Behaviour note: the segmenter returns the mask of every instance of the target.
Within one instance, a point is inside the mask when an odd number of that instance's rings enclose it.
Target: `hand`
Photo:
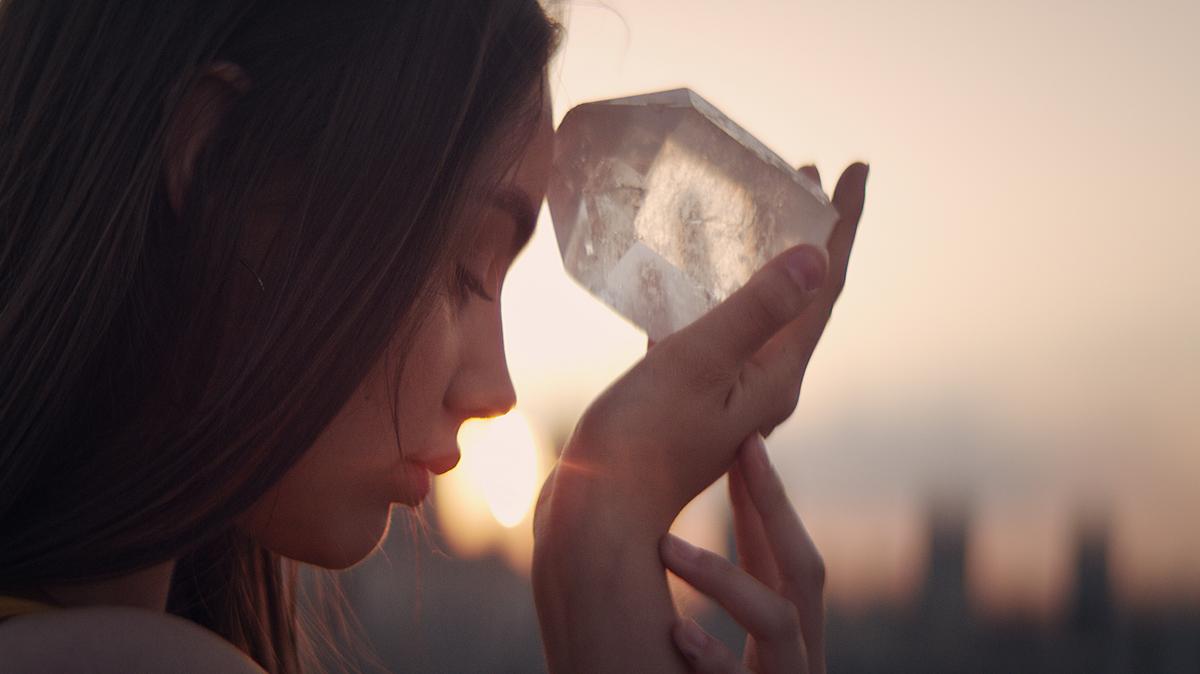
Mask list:
[[[669,642],[675,615],[657,544],[684,505],[731,468],[743,440],[755,433],[767,434],[794,411],[805,370],[843,286],[863,203],[868,166],[856,162],[844,171],[832,199],[840,215],[824,251],[806,245],[787,250],[754,274],[744,286],[699,319],[653,346],[644,358],[604,391],[585,411],[540,492],[534,515],[533,587],[549,672],[681,672],[691,666]],[[788,656],[773,643],[775,631],[750,630],[758,636],[749,652],[780,659]],[[772,551],[781,572],[791,573],[796,557]],[[808,663],[821,672],[824,657],[817,646],[808,646]],[[806,640],[823,640],[819,626],[799,630]],[[769,585],[790,599],[801,585]],[[779,509],[759,507],[765,529],[774,531],[766,513]],[[802,611],[822,611],[819,603],[805,602]],[[814,167],[803,168],[810,177],[820,180]]]
[[[584,412],[539,500],[538,520],[549,502],[563,498],[582,499],[591,495],[626,506],[630,514],[663,531],[687,502],[727,471],[742,440],[756,430],[765,436],[792,413],[798,401],[803,376],[845,281],[848,262],[863,204],[868,167],[858,162],[845,169],[832,199],[841,216],[827,243],[828,255],[813,246],[797,246],[778,256],[753,275],[743,287],[699,319],[656,344],[643,359],[605,390]],[[565,496],[552,494],[564,480],[572,483]],[[800,169],[819,182],[815,167]]]
[[[821,674],[825,671],[823,598],[824,568],[822,559],[789,500],[779,476],[769,462],[761,436],[754,434],[743,443],[737,461],[728,475],[740,569],[718,554],[694,547],[669,533],[663,538],[660,556],[667,568],[721,605],[748,632],[742,663],[720,641],[707,634],[691,619],[679,619],[672,630],[673,641],[695,671],[701,674],[752,672],[760,674],[807,672]]]

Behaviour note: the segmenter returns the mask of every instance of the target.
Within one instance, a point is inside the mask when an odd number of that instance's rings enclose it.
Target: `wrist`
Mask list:
[[[585,414],[566,443],[555,467],[554,481],[560,486],[550,496],[551,509],[564,516],[553,518],[557,525],[569,526],[577,524],[591,529],[604,528],[603,534],[625,535],[632,526],[657,537],[662,535],[695,494],[684,494],[680,479],[680,466],[671,464],[667,455],[637,442],[636,438],[647,436],[648,432],[625,428],[619,433],[603,415]],[[615,443],[614,437],[626,439]]]
[[[560,462],[547,480],[535,511],[532,586],[549,672],[621,672],[649,666],[649,671],[681,672],[668,633],[675,617],[660,556],[658,542],[669,524],[637,516],[627,501],[613,498],[605,481],[574,473]]]
[[[657,559],[658,540],[667,532],[670,522],[647,516],[635,500],[619,497],[610,481],[561,459],[547,478],[535,509],[533,527],[534,534],[532,580],[535,592],[546,591],[550,601],[571,597],[571,585],[586,581],[595,588],[619,584],[622,565],[630,557],[650,551]]]
[[[680,510],[652,497],[653,488],[632,478],[618,475],[594,463],[581,460],[578,456],[565,453],[545,481],[534,512],[534,545],[577,545],[584,541],[589,545],[619,545],[628,542],[657,544],[658,538],[665,534]]]

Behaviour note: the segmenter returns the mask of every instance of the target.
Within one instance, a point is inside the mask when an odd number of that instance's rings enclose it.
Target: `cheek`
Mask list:
[[[448,301],[441,303],[429,316],[415,335],[399,385],[397,412],[402,422],[401,437],[410,434],[422,435],[418,431],[422,425],[427,425],[435,419],[428,415],[435,414],[440,407],[456,370],[459,350],[458,338],[455,329],[455,310]],[[398,361],[402,354],[396,353],[394,358]]]
[[[338,433],[336,425],[331,424],[317,441],[272,489],[259,498],[238,524],[263,546],[289,558],[333,569],[349,567],[370,554],[387,530],[391,506],[386,496],[387,470],[380,458],[378,449],[360,444],[359,433]]]
[[[391,505],[391,471],[400,460],[396,446],[386,395],[377,395],[382,377],[376,368],[302,456],[273,488],[261,496],[239,524],[262,545],[287,557],[328,568],[345,568],[370,555],[387,530]]]
[[[351,398],[294,466],[241,517],[236,523],[262,545],[284,556],[328,568],[345,568],[368,556],[387,532],[392,504],[397,500],[396,472],[403,463],[388,397],[401,354],[394,348],[386,363],[380,359]],[[420,446],[437,420],[441,402],[455,367],[455,348],[449,308],[443,307],[433,310],[415,337],[408,363],[395,398],[401,447]]]

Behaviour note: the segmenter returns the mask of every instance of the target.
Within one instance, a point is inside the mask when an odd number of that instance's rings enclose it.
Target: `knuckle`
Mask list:
[[[766,623],[766,633],[759,635],[763,640],[776,643],[785,642],[795,639],[800,632],[801,624],[798,608],[791,602],[781,597],[778,601],[773,603],[768,621]]]
[[[757,333],[765,333],[773,330],[778,323],[775,317],[777,310],[772,306],[769,294],[765,289],[756,289],[756,292],[750,293],[745,310],[745,320],[749,323],[749,327]]]
[[[766,332],[771,332],[789,321],[798,314],[801,307],[802,298],[799,290],[784,270],[775,266],[765,268],[764,274],[750,294],[748,305],[748,320],[752,321],[754,327]]]
[[[763,392],[761,398],[761,408],[763,420],[777,426],[791,416],[800,400],[800,383],[789,378],[773,388]]]
[[[798,381],[789,381],[782,392],[775,398],[769,410],[772,419],[776,419],[780,423],[791,415],[797,407],[801,391],[801,383]]]
[[[765,480],[762,495],[763,507],[762,517],[766,520],[785,522],[789,517],[789,513],[794,511],[794,507],[781,481],[777,477]]]
[[[822,592],[825,586],[827,577],[827,571],[825,562],[822,555],[818,552],[814,552],[810,567],[805,574],[808,587],[812,589],[816,593]]]
[[[824,590],[827,572],[825,563],[820,553],[814,550],[811,554],[811,558],[806,560],[802,568],[793,569],[782,579],[784,587],[793,590],[795,594],[807,600],[820,596]]]
[[[783,401],[776,401],[768,407],[765,422],[765,426],[773,429],[786,421],[792,414],[794,410],[794,406],[789,407]],[[766,502],[777,505],[777,501],[768,497]],[[760,432],[766,439],[768,433],[762,432],[760,427]]]
[[[787,393],[786,398],[789,404],[789,412],[797,407],[802,388],[802,382],[798,377],[790,386]]]

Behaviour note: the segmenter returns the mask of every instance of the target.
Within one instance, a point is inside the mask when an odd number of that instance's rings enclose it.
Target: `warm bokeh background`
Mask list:
[[[830,191],[842,167],[859,158],[873,167],[847,287],[808,374],[798,411],[767,443],[829,567],[830,647],[834,671],[878,671],[920,661],[923,671],[1199,671],[1200,661],[1200,429],[1195,410],[1200,394],[1200,210],[1194,200],[1200,172],[1200,3],[1189,1],[721,1],[614,0],[567,7],[567,39],[551,71],[556,120],[580,102],[689,85],[793,164],[817,163]],[[590,399],[645,351],[645,337],[573,283],[563,271],[545,208],[536,235],[509,275],[503,296],[506,342],[523,418],[464,442],[464,465],[438,484],[430,517],[440,555],[397,525],[383,553],[352,572],[345,582],[378,651],[391,668],[436,671],[537,671],[541,666],[528,586],[529,502],[557,447]],[[710,548],[726,550],[728,510],[720,483],[685,512],[679,531]],[[690,599],[686,605],[731,642],[737,631],[713,607]]]

